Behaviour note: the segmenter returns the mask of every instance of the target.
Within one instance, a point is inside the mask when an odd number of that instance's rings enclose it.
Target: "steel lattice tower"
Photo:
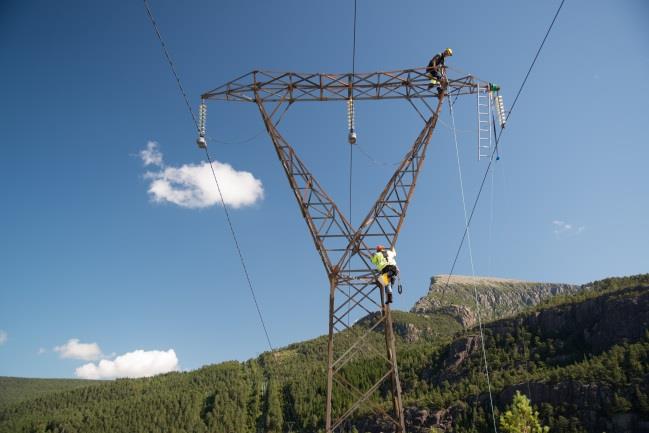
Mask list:
[[[440,96],[435,88],[429,89],[425,68],[386,72],[334,74],[254,71],[202,95],[202,101],[215,100],[257,103],[262,118],[322,261],[329,281],[329,300],[327,370],[326,433],[338,432],[358,409],[365,406],[379,413],[383,420],[392,424],[396,433],[405,433],[404,414],[390,305],[385,303],[384,293],[376,284],[377,273],[370,261],[373,245],[380,243],[394,247],[396,243],[445,98],[484,92],[490,86],[470,75],[448,79],[445,91]],[[279,123],[291,105],[299,101],[340,101],[406,99],[424,121],[424,126],[404,156],[376,201],[358,227],[353,227],[343,213],[277,129]],[[363,359],[370,354],[383,364],[381,375],[370,378],[370,383],[360,383],[346,371],[346,367]],[[392,408],[386,411],[377,395],[388,388],[391,394]],[[360,315],[370,318],[366,327],[349,325],[349,318]],[[378,332],[384,333],[384,340],[378,343],[376,336]]]

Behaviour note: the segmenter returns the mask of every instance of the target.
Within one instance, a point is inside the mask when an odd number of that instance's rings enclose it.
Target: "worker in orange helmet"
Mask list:
[[[426,69],[427,74],[430,79],[428,89],[438,85],[437,89],[440,96],[442,95],[444,89],[448,83],[447,82],[444,69],[445,65],[445,58],[453,55],[453,52],[451,48],[447,48],[441,53],[435,55],[430,61]]]
[[[392,303],[392,287],[395,281],[395,277],[399,274],[399,270],[397,266],[395,258],[396,256],[396,252],[394,248],[387,250],[383,245],[376,245],[376,253],[371,256],[371,261],[376,267],[380,274],[378,282],[382,289],[386,290],[386,298],[387,296],[386,304]]]

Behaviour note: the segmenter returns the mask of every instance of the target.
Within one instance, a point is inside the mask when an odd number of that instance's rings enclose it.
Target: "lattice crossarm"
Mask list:
[[[311,73],[289,72],[253,71],[201,95],[202,100],[215,100],[249,102],[256,102],[258,97],[263,102],[280,101],[286,93],[291,102],[304,101],[346,101],[351,97],[355,100],[404,99],[422,99],[433,100],[437,98],[437,89],[429,87],[430,79],[424,67],[410,69],[361,73]],[[476,93],[479,82],[482,87],[489,84],[470,75],[461,75],[448,78],[447,94],[454,96]]]

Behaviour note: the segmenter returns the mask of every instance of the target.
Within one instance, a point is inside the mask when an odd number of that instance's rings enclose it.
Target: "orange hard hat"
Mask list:
[[[385,249],[384,246],[380,245],[377,245],[376,247],[376,251],[381,251]]]

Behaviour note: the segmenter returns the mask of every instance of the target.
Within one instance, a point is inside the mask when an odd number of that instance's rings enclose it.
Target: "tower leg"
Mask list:
[[[330,288],[329,311],[329,318],[328,353],[327,385],[326,416],[326,433],[332,433],[331,427],[332,415],[333,380],[333,364],[334,360],[333,351],[334,324],[335,310],[335,305],[334,298],[337,285],[336,278],[330,275]]]
[[[395,433],[406,433],[394,335],[390,306],[386,302],[386,290],[376,285],[376,271],[370,261],[372,248],[367,243],[381,239],[391,247],[395,245],[425,157],[444,99],[442,93],[435,111],[425,124],[412,146],[406,153],[382,192],[359,227],[354,229],[344,215],[301,160],[293,148],[282,136],[258,95],[256,97],[260,112],[318,252],[328,275],[330,284],[327,356],[327,376],[325,433],[338,433],[361,406],[370,407],[394,424]],[[359,368],[368,357],[381,362],[381,371],[375,371],[371,382],[356,380],[347,374]],[[391,387],[392,407],[386,410],[381,399],[375,398],[384,383]],[[372,338],[384,328],[385,347],[379,338]],[[350,321],[368,319],[358,327]],[[334,393],[342,399],[333,405]],[[346,293],[339,285],[350,285]],[[335,333],[341,336],[334,342]]]
[[[393,409],[398,418],[397,433],[405,433],[405,427],[404,414],[401,395],[402,393],[398,372],[398,368],[396,358],[396,351],[390,305],[385,303],[383,312],[386,316],[385,331],[386,347],[391,370]]]

